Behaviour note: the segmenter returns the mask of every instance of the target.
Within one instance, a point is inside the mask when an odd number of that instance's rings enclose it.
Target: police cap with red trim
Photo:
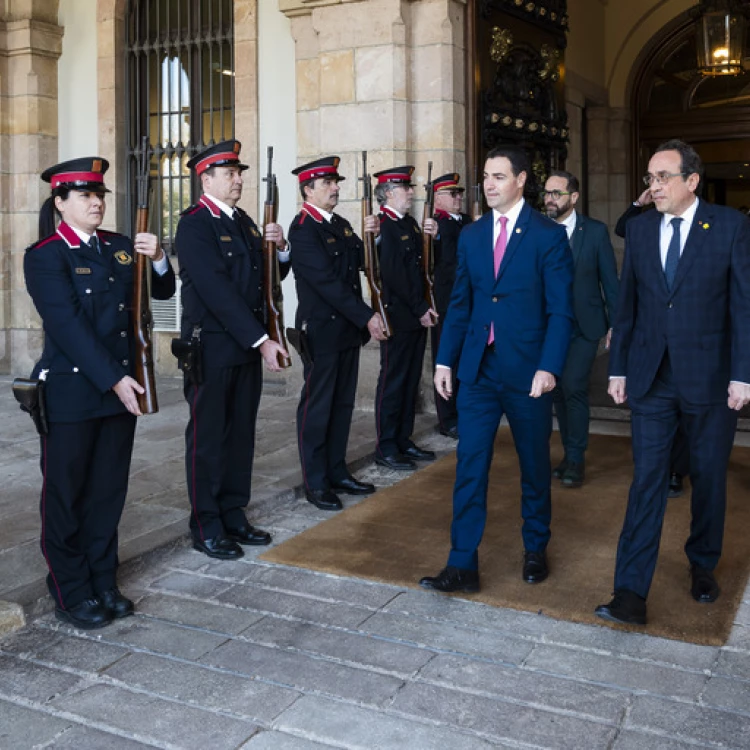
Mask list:
[[[400,185],[406,187],[413,186],[411,182],[411,177],[416,167],[409,165],[404,166],[395,167],[373,174],[377,179],[378,184],[388,183],[388,182]]]
[[[451,191],[465,192],[465,188],[459,186],[460,175],[456,173],[449,173],[436,178],[433,182],[433,188],[434,192]]]
[[[241,171],[248,169],[248,165],[242,164],[239,157],[241,146],[240,142],[234,139],[221,142],[205,149],[191,158],[187,163],[188,168],[194,169],[199,176],[212,166],[237,166]]]
[[[75,159],[63,162],[47,169],[40,175],[43,181],[50,183],[52,189],[59,187],[65,187],[71,189],[101,193],[110,192],[104,185],[104,175],[109,167],[109,162],[101,157],[95,156]]]
[[[341,159],[337,156],[328,156],[303,165],[292,171],[293,175],[297,176],[300,183],[304,183],[310,180],[322,177],[336,180],[338,182],[347,179],[338,173],[338,166]]]

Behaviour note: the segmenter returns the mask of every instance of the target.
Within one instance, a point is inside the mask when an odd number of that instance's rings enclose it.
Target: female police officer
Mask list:
[[[47,586],[56,603],[57,618],[84,629],[98,628],[133,613],[133,603],[117,590],[117,528],[125,501],[138,407],[136,396],[143,388],[130,376],[132,357],[131,313],[134,278],[134,250],[153,259],[152,292],[157,299],[168,299],[175,291],[175,275],[154,234],[137,234],[134,242],[122,235],[98,229],[104,219],[107,161],[96,156],[64,162],[44,171],[42,179],[51,184],[52,193],[40,211],[40,240],[25,251],[24,269],[27,288],[42,320],[45,334],[44,349],[32,375],[44,380],[49,428],[41,440],[41,467],[43,478],[41,497],[41,548],[48,566]],[[62,220],[55,231],[55,216]]]

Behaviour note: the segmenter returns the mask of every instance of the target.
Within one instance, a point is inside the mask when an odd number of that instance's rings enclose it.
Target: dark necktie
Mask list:
[[[664,272],[668,290],[671,291],[672,289],[680,256],[680,247],[681,243],[680,232],[680,225],[683,220],[678,217],[673,217],[670,222],[673,232],[668,248],[664,268]]]
[[[101,254],[101,251],[98,238],[95,234],[90,237],[89,245],[92,250],[98,254]]]

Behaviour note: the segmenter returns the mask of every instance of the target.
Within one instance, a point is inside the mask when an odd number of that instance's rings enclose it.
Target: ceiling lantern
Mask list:
[[[735,75],[743,71],[742,61],[745,53],[744,46],[747,25],[748,3],[741,0],[701,0],[697,9],[698,14],[697,25],[697,42],[698,68],[704,76]]]

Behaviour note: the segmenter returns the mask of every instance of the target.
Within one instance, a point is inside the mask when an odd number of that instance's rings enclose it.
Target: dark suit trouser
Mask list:
[[[190,418],[185,432],[187,488],[191,506],[190,528],[194,539],[204,540],[223,534],[226,527],[239,527],[246,522],[244,510],[249,503],[257,416],[262,387],[261,361],[229,367],[206,367],[204,373],[204,382],[198,387],[185,380],[184,393],[190,408]]]
[[[644,598],[648,595],[656,564],[668,492],[670,451],[681,418],[684,426],[689,446],[692,490],[690,535],[684,548],[689,561],[710,570],[714,569],[721,555],[726,501],[726,474],[737,422],[737,412],[728,408],[725,402],[707,405],[695,405],[685,402],[677,391],[666,359],[652,387],[644,397],[628,397],[632,413],[632,436],[634,472],[625,519],[618,546],[614,588],[631,590]]]
[[[443,399],[433,387],[435,404],[440,430],[446,430],[455,427],[458,422],[458,414],[456,405],[459,383],[456,376],[457,368],[451,368],[452,397],[447,400]],[[435,362],[444,323],[444,315],[441,315],[438,324],[430,329],[431,347],[433,366],[433,372],[435,367]]]
[[[391,338],[380,343],[380,372],[376,391],[375,406],[376,428],[378,441],[377,452],[378,456],[388,456],[396,454],[412,446],[411,436],[414,426],[418,393],[426,344],[426,329],[422,328],[418,330],[395,332]]]
[[[41,438],[41,466],[43,481],[40,505],[42,527],[40,545],[49,569],[47,580],[49,590],[57,605],[66,609],[116,586],[118,536],[117,530],[126,498],[136,423],[134,415],[127,413],[72,423],[50,423],[47,436]]]
[[[352,347],[339,352],[315,354],[315,362],[305,365],[303,386],[297,412],[298,445],[305,489],[318,490],[328,489],[330,485],[348,477],[349,473],[346,464],[346,451],[355,401],[360,351],[359,347]]]
[[[553,393],[553,397],[561,438],[565,451],[565,459],[571,462],[582,463],[588,444],[590,411],[589,406],[589,384],[590,374],[598,348],[598,341],[590,341],[579,334],[572,337],[566,361],[561,378]]]
[[[485,354],[476,384],[463,383],[458,399],[459,429],[456,476],[453,501],[453,520],[451,532],[451,550],[447,565],[465,569],[478,569],[478,548],[482,538],[487,514],[488,477],[493,455],[495,438],[502,416],[506,415],[512,432],[521,470],[521,508],[523,520],[522,535],[525,550],[540,552],[545,550],[550,537],[551,503],[550,492],[551,473],[549,444],[552,426],[552,393],[533,399],[526,392],[516,391],[499,385],[499,356],[489,351]]]

